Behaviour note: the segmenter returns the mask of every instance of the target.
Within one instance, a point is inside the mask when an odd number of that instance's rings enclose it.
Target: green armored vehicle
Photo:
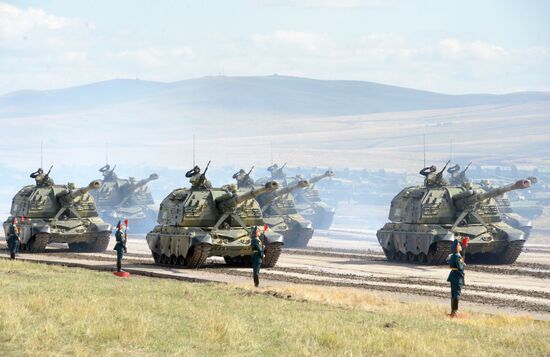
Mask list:
[[[174,190],[161,202],[157,225],[146,237],[156,263],[193,268],[203,266],[208,256],[222,256],[228,264],[237,265],[249,264],[252,253],[250,242],[251,228],[255,226],[265,226],[259,204],[254,198],[262,194],[276,190],[279,185],[275,182],[269,182],[264,187],[237,194],[236,185],[227,185],[221,188],[213,188],[200,171],[191,176],[192,189],[183,188]],[[274,267],[279,257],[283,243],[283,236],[267,229],[261,237],[265,246],[265,257],[262,264],[265,267]]]
[[[311,221],[314,228],[323,229],[329,229],[334,219],[335,209],[327,205],[321,198],[318,191],[314,187],[313,185],[323,179],[334,176],[334,172],[330,170],[323,174],[309,179],[309,186],[298,190],[294,194],[296,208],[305,219]],[[297,180],[301,180],[301,176],[297,176]]]
[[[285,247],[292,248],[305,248],[313,235],[313,230],[311,221],[307,220],[297,211],[292,193],[294,191],[309,186],[308,180],[302,180],[283,188],[281,188],[273,192],[267,193],[257,197],[257,199],[261,207],[265,222],[272,230],[283,235],[285,240]]]
[[[493,189],[486,192],[481,189],[475,189],[466,185],[462,186],[448,185],[441,177],[441,172],[436,175],[434,166],[430,174],[425,173],[427,168],[420,172],[427,175],[424,186],[406,187],[392,200],[389,215],[390,223],[386,223],[377,233],[377,237],[388,260],[394,260],[434,264],[443,264],[450,251],[450,245],[455,237],[468,237],[470,243],[465,251],[467,259],[482,262],[493,262],[499,264],[510,264],[515,262],[520,253],[525,242],[524,233],[503,222],[494,198],[512,190],[523,189],[530,187],[530,180],[521,180],[509,185]]]
[[[56,185],[48,176],[41,173],[32,177],[36,179],[37,184],[23,187],[13,198],[10,217],[2,224],[6,233],[13,218],[17,217],[21,223],[17,226],[21,229],[20,237],[21,241],[20,250],[24,252],[43,252],[49,243],[68,243],[70,249],[81,251],[102,252],[108,247],[111,231],[111,226],[98,217],[94,200],[88,191],[98,189],[101,185],[101,181],[92,181],[87,187],[75,189],[74,184],[62,185]]]
[[[126,179],[120,179],[114,172],[115,167],[111,169],[109,165],[106,165],[99,170],[103,173],[104,178],[100,189],[92,193],[95,199],[100,217],[114,226],[120,219],[128,219],[130,230],[136,233],[143,233],[147,232],[154,226],[158,212],[154,207],[154,201],[150,190],[147,184],[152,181],[158,179],[158,175],[154,173],[147,178],[137,181],[133,176]]]

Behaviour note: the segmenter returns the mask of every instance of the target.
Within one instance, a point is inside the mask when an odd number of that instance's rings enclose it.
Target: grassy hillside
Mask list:
[[[165,108],[170,108],[184,115],[191,110],[206,112],[210,111],[280,115],[311,116],[333,116],[475,106],[479,105],[502,104],[507,105],[550,100],[550,93],[527,92],[502,95],[476,94],[462,95],[450,95],[363,81],[335,80],[321,80],[283,76],[232,77],[214,76],[169,83],[122,79],[99,82],[75,87],[44,91],[21,91],[0,96],[0,117],[71,113],[86,110],[128,104],[154,108],[160,112]]]
[[[316,356],[353,355],[424,356],[477,355],[498,355],[517,356],[550,354],[550,323],[506,316],[474,316],[461,320],[449,320],[441,308],[425,304],[405,304],[361,292],[345,293],[340,290],[309,287],[280,288],[276,291],[259,290],[259,294],[252,289],[210,284],[192,284],[167,280],[133,277],[124,281],[106,273],[0,260],[0,301],[0,355],[156,355],[247,356],[256,355],[279,356]]]

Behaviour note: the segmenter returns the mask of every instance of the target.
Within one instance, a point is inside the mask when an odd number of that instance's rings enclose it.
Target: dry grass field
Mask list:
[[[212,284],[194,284],[168,280],[137,277],[120,279],[106,273],[5,260],[0,260],[0,301],[0,355],[64,355],[89,356],[140,355],[248,356],[255,355],[278,356],[380,356],[448,356],[465,355],[488,356],[550,356],[550,323],[519,317],[471,314],[468,319],[448,319],[443,308],[426,303],[405,303],[362,292],[344,292],[337,289],[299,286],[284,286],[268,290]]]

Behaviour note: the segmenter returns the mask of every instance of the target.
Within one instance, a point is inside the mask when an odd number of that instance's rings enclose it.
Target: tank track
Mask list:
[[[173,266],[177,266],[189,268],[198,268],[204,264],[209,255],[210,250],[211,246],[208,244],[196,244],[191,247],[188,252],[186,257],[173,255],[171,256],[167,256],[163,254],[159,254],[154,252],[152,254],[154,260],[156,264]]]
[[[419,264],[438,265],[445,264],[447,256],[450,254],[450,242],[446,241],[441,241],[432,244],[429,251],[427,255],[423,253],[413,254],[410,251],[406,254],[383,248],[384,253],[386,257],[389,261],[393,261]]]
[[[44,252],[46,249],[47,243],[48,245],[50,235],[46,233],[39,233],[32,237],[27,244],[25,244],[21,245],[21,251],[25,252],[36,253]]]
[[[276,264],[281,254],[282,250],[282,243],[272,243],[267,246],[265,253],[265,256],[262,262],[262,267],[267,268],[273,268]]]
[[[513,264],[517,259],[521,253],[524,245],[526,241],[520,240],[522,241],[513,241],[509,243],[506,249],[503,254],[496,257],[496,264]]]
[[[252,263],[251,256],[247,256],[229,257],[225,256],[224,259],[227,265],[231,266],[240,267],[250,267]]]
[[[74,251],[81,252],[103,252],[107,249],[110,239],[110,235],[109,231],[104,233],[93,234],[89,241],[83,242],[69,243],[69,248]]]
[[[435,243],[430,246],[430,250],[426,256],[426,263],[430,265],[438,265],[445,264],[447,256],[451,253],[450,249],[451,245],[451,241],[440,241]],[[435,246],[435,249],[431,249]]]

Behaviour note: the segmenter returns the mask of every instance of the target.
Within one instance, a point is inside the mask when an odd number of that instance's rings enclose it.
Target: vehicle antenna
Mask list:
[[[271,139],[270,144],[270,155],[271,165],[273,165],[273,142]]]
[[[450,143],[450,155],[449,160],[452,161],[453,147],[453,140],[451,136]]]
[[[195,149],[195,134],[193,134],[193,166],[194,168],[196,164]]]
[[[41,141],[40,146],[40,168],[44,167],[43,166],[43,141]]]
[[[426,167],[426,135],[424,132],[423,137],[423,167]]]

